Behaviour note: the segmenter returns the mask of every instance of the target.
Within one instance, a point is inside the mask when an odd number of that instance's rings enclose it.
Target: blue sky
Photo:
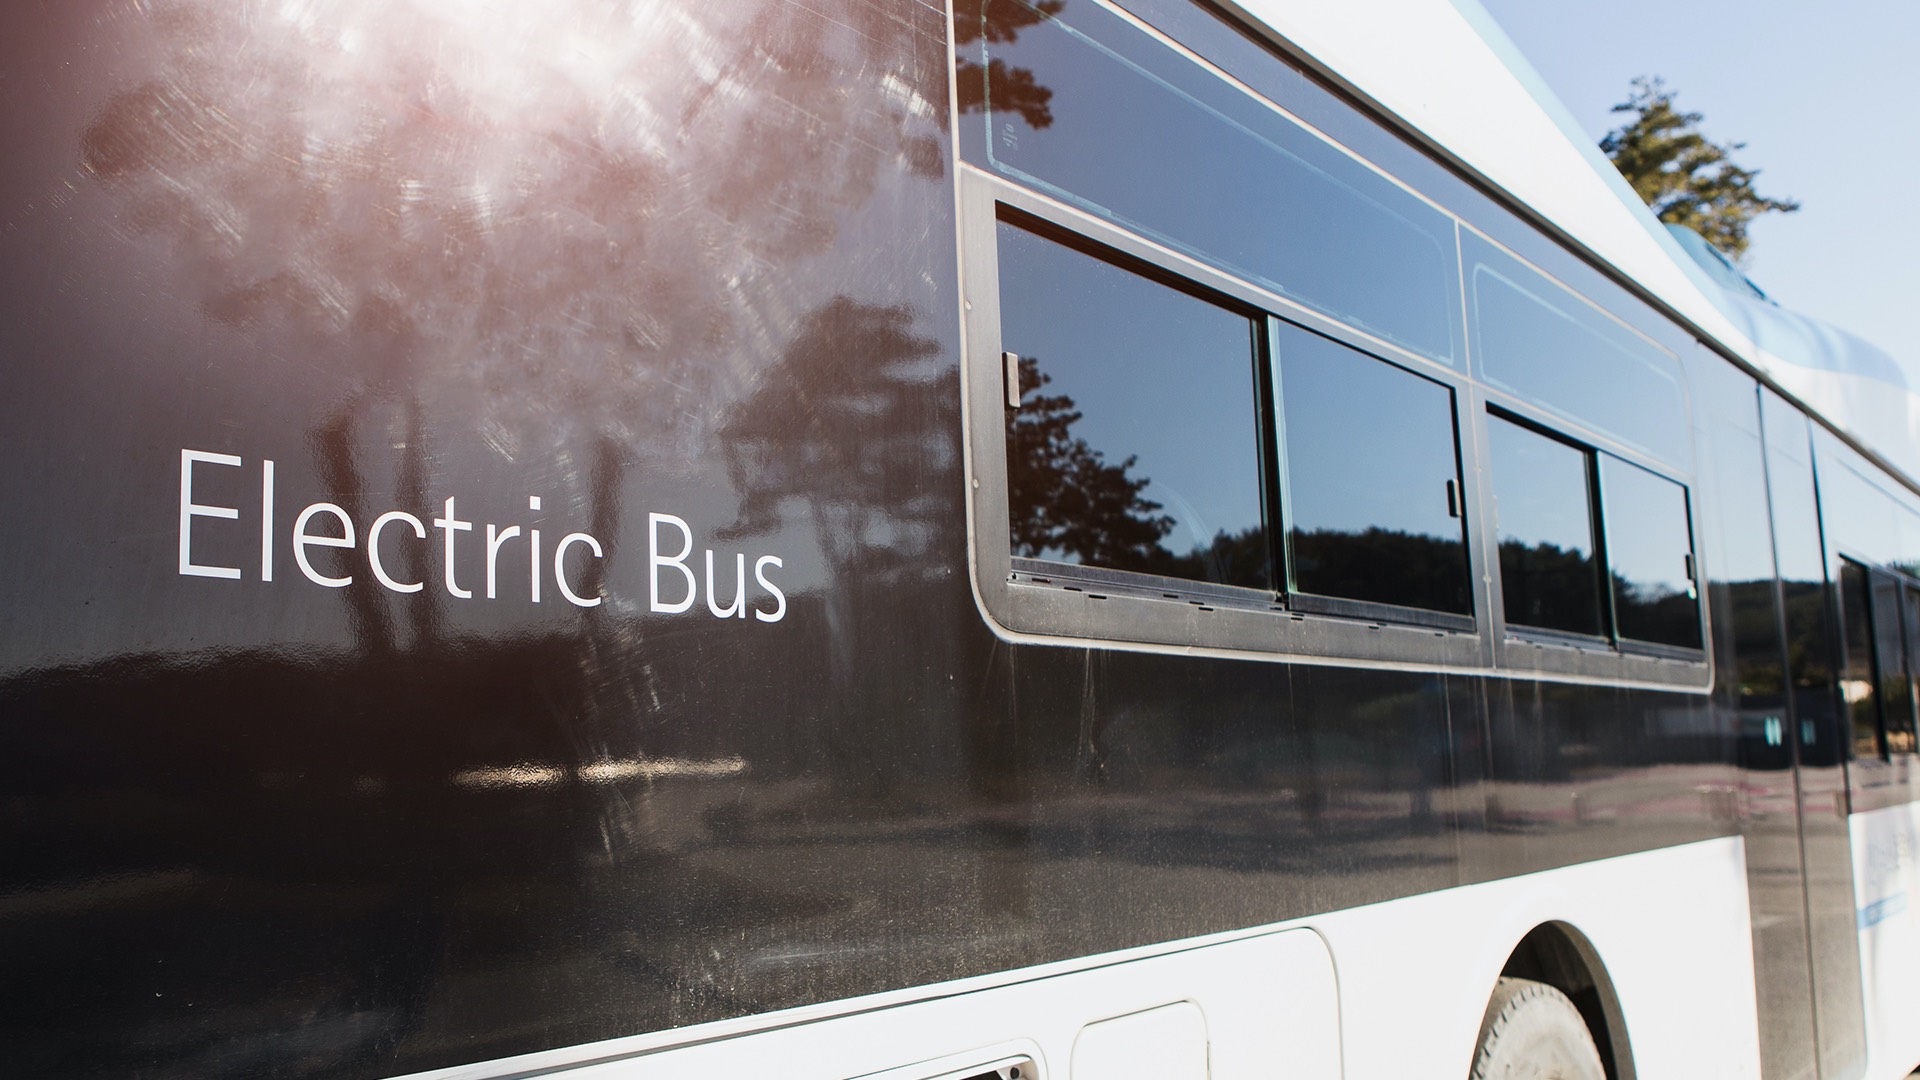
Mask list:
[[[1920,99],[1920,4],[1909,0],[1828,0],[1818,6],[1774,0],[1701,0],[1682,6],[1667,0],[1480,0],[1595,141],[1620,120],[1609,107],[1625,99],[1634,76],[1659,75],[1678,92],[1677,105],[1704,114],[1703,131],[1716,142],[1745,141],[1735,160],[1763,171],[1756,186],[1765,195],[1799,199],[1803,209],[1791,215],[1768,215],[1754,224],[1747,271],[1781,304],[1850,329],[1920,369]]]

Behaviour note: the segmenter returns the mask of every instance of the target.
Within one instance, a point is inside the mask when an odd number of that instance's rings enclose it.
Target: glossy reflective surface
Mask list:
[[[1850,832],[1848,827],[1847,726],[1836,689],[1827,582],[1807,419],[1768,390],[1760,393],[1767,476],[1785,636],[1789,694],[1786,704],[1798,755],[1796,777],[1818,1053],[1823,1074],[1834,1077],[1859,1067],[1865,1058],[1865,1036]]]
[[[1508,624],[1597,636],[1604,635],[1589,490],[1589,453],[1496,415],[1486,417],[1496,510],[1503,605]]]
[[[1462,241],[1477,373],[1494,385],[1563,416],[1579,419],[1684,469],[1691,460],[1686,392],[1681,370],[1674,357],[1554,281],[1478,237],[1466,233]]]
[[[1457,317],[1453,228],[1445,216],[1278,113],[1088,0],[1034,8],[1019,0],[970,0],[959,5],[957,21],[975,43],[963,55],[962,99],[979,93],[979,115],[960,126],[966,158],[1083,206],[1151,237],[1432,358],[1448,361],[1456,355]]]
[[[1621,638],[1696,649],[1701,647],[1698,595],[1693,576],[1693,549],[1687,495],[1682,485],[1605,454],[1599,456],[1609,570],[1616,630]]]
[[[1447,387],[1303,329],[1282,322],[1278,350],[1287,466],[1286,489],[1294,587],[1306,593],[1464,614],[1471,614],[1462,518],[1452,513],[1460,501],[1452,393]]]
[[[1273,580],[1263,509],[1253,320],[1003,221],[998,230],[1003,347],[1021,357],[1021,407],[1008,415],[1008,484],[1012,549],[1014,555],[1270,590]]]
[[[984,626],[969,589],[948,115],[949,26],[935,7],[759,1],[481,5],[333,0],[274,6],[102,1],[10,7],[0,41],[0,442],[11,523],[0,543],[0,966],[17,992],[0,1015],[10,1077],[378,1077],[771,1011],[1265,923],[1733,831],[1734,740],[1696,695],[1006,643]],[[183,449],[240,459],[199,461],[182,499]]]
[[[1708,600],[1725,618],[1714,623],[1715,687],[1712,704],[1717,722],[1738,731],[1746,803],[1742,819],[1763,1065],[1766,1076],[1816,1077],[1816,1005],[1796,760],[1799,740],[1785,686],[1783,624],[1777,604],[1775,561],[1757,388],[1752,380],[1709,356],[1689,372],[1704,409],[1696,433],[1705,480],[1715,493],[1713,517],[1702,515],[1699,552],[1717,572]]]

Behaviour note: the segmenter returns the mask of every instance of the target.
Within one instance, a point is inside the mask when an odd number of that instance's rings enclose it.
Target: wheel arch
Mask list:
[[[1637,1080],[1629,1038],[1619,999],[1605,965],[1591,941],[1577,928],[1565,922],[1551,921],[1536,926],[1525,935],[1510,954],[1501,971],[1502,976],[1530,979],[1555,987],[1572,1000],[1592,1034],[1609,1080]]]

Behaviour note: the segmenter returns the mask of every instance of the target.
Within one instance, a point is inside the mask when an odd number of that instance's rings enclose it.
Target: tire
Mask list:
[[[1591,1034],[1574,1004],[1559,990],[1534,980],[1500,977],[1485,1014],[1470,1080],[1606,1080],[1606,1074]]]

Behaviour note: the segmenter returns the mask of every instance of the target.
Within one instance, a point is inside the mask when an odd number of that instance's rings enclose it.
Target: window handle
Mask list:
[[[1455,480],[1449,479],[1446,483],[1446,492],[1448,515],[1452,518],[1458,518],[1462,516],[1458,486]]]
[[[1006,404],[1009,409],[1020,409],[1022,395],[1020,365],[1020,357],[1014,352],[1003,352],[1004,377]]]

